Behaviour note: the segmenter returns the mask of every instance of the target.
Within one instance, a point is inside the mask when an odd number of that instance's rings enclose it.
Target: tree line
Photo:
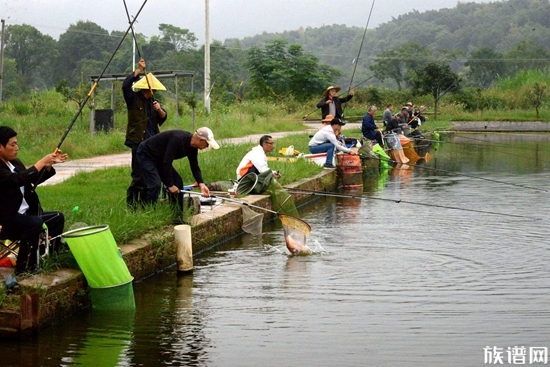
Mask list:
[[[525,70],[548,70],[550,55],[550,6],[546,0],[509,0],[487,4],[459,3],[456,8],[421,13],[414,11],[366,32],[360,28],[335,25],[247,37],[241,40],[231,39],[211,42],[211,75],[212,95],[227,104],[246,97],[279,100],[292,98],[298,101],[320,95],[329,84],[362,88],[368,85],[432,95],[436,103],[445,94],[458,91],[461,87],[488,88],[497,80]],[[79,21],[68,28],[57,41],[30,25],[8,25],[6,31],[3,81],[4,99],[22,96],[32,90],[56,89],[62,91],[88,84],[90,75],[99,75],[124,33],[120,31],[108,31],[90,21]],[[181,80],[179,90],[201,92],[204,66],[204,46],[197,47],[197,37],[187,29],[168,24],[159,24],[159,35],[149,37],[136,33],[138,49],[147,61],[149,70],[187,70],[195,72],[195,85],[191,89],[190,80]],[[133,37],[128,35],[105,73],[110,74],[128,73],[133,69],[132,50]],[[362,41],[366,49],[357,54]]]

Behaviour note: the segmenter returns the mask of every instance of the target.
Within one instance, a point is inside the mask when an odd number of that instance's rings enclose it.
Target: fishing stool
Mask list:
[[[39,236],[39,240],[38,247],[36,252],[37,260],[36,264],[39,266],[40,260],[49,254],[50,242],[47,225],[44,222],[41,232]],[[5,238],[1,238],[0,241],[0,262],[6,258],[11,254],[17,258],[20,245],[20,240],[13,240]],[[0,235],[1,233],[1,225],[0,227]]]

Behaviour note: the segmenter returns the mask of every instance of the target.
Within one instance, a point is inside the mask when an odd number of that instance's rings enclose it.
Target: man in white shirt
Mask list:
[[[323,153],[327,153],[326,161],[323,167],[329,169],[334,169],[333,160],[335,149],[350,154],[357,155],[357,149],[353,148],[347,148],[338,141],[336,134],[340,132],[342,126],[346,124],[338,118],[334,118],[330,123],[330,124],[316,132],[308,144],[310,153],[314,154]]]
[[[239,180],[248,173],[253,173],[260,174],[266,171],[270,170],[267,163],[267,158],[266,154],[274,150],[274,145],[273,138],[269,135],[263,135],[260,139],[259,145],[255,147],[245,155],[239,164],[236,172],[238,181]],[[278,172],[273,172],[274,177],[278,179],[281,177]]]

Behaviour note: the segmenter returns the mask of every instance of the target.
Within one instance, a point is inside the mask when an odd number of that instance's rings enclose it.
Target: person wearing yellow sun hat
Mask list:
[[[342,88],[335,86],[329,86],[324,92],[322,98],[317,105],[317,108],[321,108],[322,115],[322,119],[325,119],[326,116],[330,114],[336,118],[343,120],[343,114],[342,103],[345,103],[352,99],[355,92],[352,89],[346,97],[342,98],[337,97],[336,95],[340,90]]]
[[[144,140],[156,135],[160,132],[159,127],[167,120],[167,113],[155,99],[153,94],[158,90],[167,90],[150,72],[146,77],[139,79],[140,74],[145,70],[146,66],[145,60],[140,59],[137,68],[123,82],[122,88],[128,112],[128,120],[126,132],[125,145],[129,147],[132,151],[131,172],[132,181],[127,191],[127,203],[130,207],[135,208],[137,204],[145,199],[146,193],[146,185],[142,175],[142,170],[138,163],[136,154],[138,145]]]

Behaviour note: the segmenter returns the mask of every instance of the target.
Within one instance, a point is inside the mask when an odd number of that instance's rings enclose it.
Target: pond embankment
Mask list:
[[[535,121],[529,122],[499,121],[453,121],[450,125],[450,130],[465,132],[500,132],[504,133],[519,132],[550,132],[550,122]]]

